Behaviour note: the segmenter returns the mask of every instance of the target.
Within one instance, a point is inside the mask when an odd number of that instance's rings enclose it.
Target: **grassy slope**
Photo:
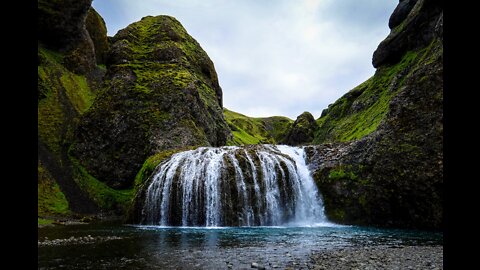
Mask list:
[[[71,143],[71,136],[77,117],[86,112],[91,106],[96,95],[90,88],[85,77],[70,72],[62,65],[63,55],[57,52],[51,51],[39,46],[38,51],[40,62],[38,68],[38,89],[39,93],[38,110],[38,125],[39,139],[48,147],[60,164],[65,163],[61,158],[61,151],[63,146]],[[90,176],[75,160],[71,159],[73,167],[74,178],[78,185],[101,207],[105,209],[120,206],[126,206],[133,194],[133,189],[127,190],[116,190],[112,189]],[[61,216],[70,214],[67,200],[55,180],[44,166],[39,164],[38,171],[39,175],[38,182],[38,216]]]
[[[38,203],[37,207],[39,216],[48,216],[55,215],[53,216],[64,215],[69,214],[68,202],[67,201],[64,194],[60,190],[59,186],[52,177],[50,173],[45,169],[43,165],[39,161],[38,168]]]
[[[276,116],[265,118],[257,118],[249,117],[239,113],[234,112],[224,108],[224,115],[233,135],[233,140],[228,143],[231,145],[242,145],[268,143],[273,144],[280,142],[285,135],[293,122],[294,121],[286,117]]]
[[[350,91],[328,107],[317,121],[319,128],[315,135],[314,144],[319,144],[329,142],[341,142],[359,139],[375,131],[388,111],[390,101],[401,87],[404,79],[421,61],[423,55],[426,55],[432,46],[420,50],[407,52],[399,63],[389,66],[378,68],[374,76]]]
[[[316,137],[316,143],[335,141],[347,141],[362,137],[374,131],[383,120],[391,127],[397,124],[401,133],[383,136],[376,146],[376,157],[370,157],[376,161],[372,164],[342,164],[313,176],[322,190],[328,215],[331,220],[342,223],[371,224],[371,220],[380,220],[386,216],[393,216],[409,222],[413,219],[422,226],[438,226],[436,222],[442,218],[436,214],[441,212],[441,206],[438,202],[442,196],[440,191],[443,179],[436,170],[441,171],[442,157],[437,157],[443,144],[435,142],[436,126],[430,131],[423,131],[414,120],[398,118],[386,119],[391,99],[400,91],[405,92],[404,87],[417,87],[416,91],[431,91],[427,99],[405,104],[404,117],[421,113],[430,112],[434,115],[436,109],[443,99],[438,89],[431,88],[427,81],[433,78],[431,74],[420,76],[422,69],[426,70],[442,58],[443,48],[440,40],[435,39],[425,48],[407,52],[399,63],[389,66],[379,68],[374,76],[339,99],[316,121],[322,126]],[[363,109],[353,112],[354,103],[371,103]],[[426,130],[437,121],[432,120],[428,125],[424,125]],[[417,117],[429,119],[430,115],[423,115]],[[415,211],[422,213],[413,218]],[[410,86],[403,83],[410,80]],[[415,75],[415,84],[411,83]],[[349,191],[342,193],[342,188]],[[421,219],[426,215],[429,219]],[[428,108],[429,103],[432,108]]]

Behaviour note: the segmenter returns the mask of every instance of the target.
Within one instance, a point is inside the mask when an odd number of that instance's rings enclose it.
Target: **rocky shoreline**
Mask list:
[[[325,269],[335,269],[339,270],[348,269],[362,269],[364,270],[373,269],[443,269],[443,246],[377,246],[373,247],[356,247],[340,249],[316,251],[311,257],[308,267],[308,269],[314,269],[318,270]]]
[[[100,236],[92,237],[91,235],[87,235],[87,236],[80,237],[76,237],[72,236],[70,238],[49,240],[46,236],[42,241],[38,240],[38,246],[51,246],[62,245],[83,244],[91,244],[97,242],[103,242],[112,240],[116,240],[123,239],[122,237],[114,236],[106,236],[104,237]]]

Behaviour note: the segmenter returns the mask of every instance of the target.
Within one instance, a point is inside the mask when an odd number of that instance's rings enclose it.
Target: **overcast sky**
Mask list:
[[[93,0],[93,6],[102,15],[107,25],[108,33],[111,37],[119,30],[147,15],[171,15],[179,20],[193,38],[197,40],[213,61],[223,90],[224,107],[250,116],[259,117],[282,115],[294,119],[304,111],[310,111],[317,119],[324,108],[350,90],[373,75],[374,69],[371,64],[371,57],[377,46],[389,34],[388,19],[398,2],[397,0],[176,0]]]

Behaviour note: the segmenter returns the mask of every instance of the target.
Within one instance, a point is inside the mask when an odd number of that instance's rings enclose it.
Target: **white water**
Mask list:
[[[176,154],[158,167],[157,171],[147,189],[143,212],[145,224],[167,226],[205,226],[209,227],[230,226],[313,226],[329,223],[324,214],[323,202],[305,162],[305,154],[302,148],[279,145],[261,145],[262,146],[209,148],[205,147]]]

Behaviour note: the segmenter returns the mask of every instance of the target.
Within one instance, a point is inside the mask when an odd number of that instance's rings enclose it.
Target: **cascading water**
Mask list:
[[[322,200],[305,163],[305,154],[302,148],[279,145],[260,145],[256,146],[236,147],[233,146],[216,148],[204,147],[175,154],[170,159],[159,166],[146,190],[142,223],[147,224],[169,226],[205,226],[209,227],[226,226],[264,226],[287,225],[310,225],[326,222]]]

